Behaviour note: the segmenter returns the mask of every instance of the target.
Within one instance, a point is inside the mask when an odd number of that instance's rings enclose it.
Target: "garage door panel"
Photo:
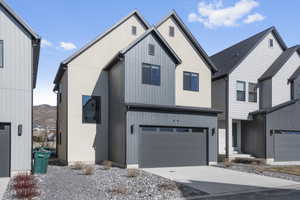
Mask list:
[[[201,132],[197,133],[187,132],[156,132],[142,131],[141,129],[140,136],[140,146],[139,163],[141,167],[161,167],[180,166],[207,165],[207,137],[205,133]]]
[[[0,165],[1,163],[0,172],[0,177],[9,177],[10,173],[10,127],[9,125],[1,124],[0,122]]]
[[[300,134],[275,134],[274,148],[275,152],[275,160],[278,161],[300,161]]]

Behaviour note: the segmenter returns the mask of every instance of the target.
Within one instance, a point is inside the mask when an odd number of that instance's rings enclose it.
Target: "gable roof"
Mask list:
[[[296,100],[291,100],[278,105],[274,106],[270,108],[263,109],[252,112],[249,114],[251,115],[266,114],[271,113],[273,112],[281,109],[294,104],[298,102],[300,99],[294,99]]]
[[[300,65],[298,68],[292,75],[288,80],[290,82],[294,81],[294,80],[300,76]]]
[[[207,54],[187,27],[178,15],[174,9],[170,14],[161,20],[156,26],[157,28],[170,18],[174,19],[176,23],[177,23],[184,33],[189,41],[193,46],[199,55],[203,58],[206,63],[210,68],[213,73],[217,72],[218,70],[214,63],[212,62]]]
[[[4,0],[0,0],[0,8],[4,9],[15,21],[17,23],[30,35],[33,42],[33,79],[32,84],[33,82],[33,88],[37,87],[36,86],[36,84],[38,69],[39,58],[40,50],[40,45],[41,39],[39,35],[35,33],[29,25],[21,18],[6,4]]]
[[[68,64],[77,57],[88,49],[103,38],[117,28],[126,21],[133,16],[136,16],[140,21],[145,28],[149,30],[150,26],[148,23],[137,10],[134,10],[134,11],[122,19],[114,25],[109,29],[103,33],[99,35],[93,40],[88,43],[80,49],[63,61],[61,63],[58,71],[55,78],[54,83],[57,84],[60,80],[63,74],[65,69],[64,69],[67,64]]]
[[[248,38],[230,47],[225,49],[220,52],[215,54],[210,57],[211,59],[218,68],[220,70],[214,75],[213,79],[217,79],[225,76],[231,73],[257,46],[268,34],[272,32],[284,51],[288,48],[277,31],[275,27],[271,27],[267,29]]]
[[[108,65],[103,69],[108,70],[121,58],[130,50],[145,38],[150,34],[153,34],[158,41],[162,44],[169,55],[171,56],[175,63],[177,65],[181,63],[181,60],[175,52],[163,37],[154,26],[152,28],[148,30],[140,36],[134,41],[125,48],[118,53],[117,54],[108,64]]]
[[[274,62],[268,69],[268,70],[257,80],[262,81],[272,78],[283,66],[296,51],[297,51],[300,56],[300,46],[298,45],[293,47],[292,47],[283,52]]]

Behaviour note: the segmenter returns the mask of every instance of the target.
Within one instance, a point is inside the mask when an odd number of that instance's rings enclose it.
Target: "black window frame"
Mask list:
[[[236,100],[239,101],[245,102],[246,100],[246,82],[244,81],[237,81],[236,84]],[[242,91],[243,90],[238,90],[238,84],[241,83],[244,85],[244,90]],[[239,99],[239,93],[242,93],[243,95],[243,99]]]
[[[146,63],[142,63],[142,74],[141,78],[142,80],[142,84],[148,85],[159,86],[161,85],[161,66],[159,65],[152,64]],[[154,67],[157,68],[158,66],[159,70],[159,79],[157,83],[155,77],[154,79],[154,75],[153,73]],[[149,70],[150,68],[150,72],[145,71],[145,70]],[[145,77],[148,75],[149,75],[149,77]]]
[[[82,95],[82,123],[85,124],[101,124],[101,98],[100,96],[90,95]],[[96,101],[95,115],[93,121],[89,120],[86,119],[85,114],[84,107],[85,103],[83,102],[87,101],[83,98],[88,97],[91,99],[97,100]]]
[[[137,35],[137,27],[136,26],[132,26],[131,29],[131,34],[135,36]]]
[[[273,39],[269,39],[269,47],[272,48],[274,47],[274,40]]]
[[[0,57],[3,59],[0,59],[0,68],[4,68],[4,40],[0,40]]]
[[[155,56],[155,45],[153,44],[148,44],[148,55],[153,56]]]
[[[257,103],[257,98],[258,100],[257,95],[257,83],[255,83],[249,82],[248,85],[248,102],[255,103]],[[253,85],[254,91],[252,91],[252,87],[249,86]],[[254,97],[252,101],[252,96]]]
[[[169,26],[169,37],[175,37],[175,27],[173,26]]]
[[[199,92],[200,88],[199,83],[200,85],[200,82],[199,73],[184,71],[183,72],[183,90],[197,92]],[[193,76],[195,76],[196,74],[197,80],[196,87],[193,87]]]

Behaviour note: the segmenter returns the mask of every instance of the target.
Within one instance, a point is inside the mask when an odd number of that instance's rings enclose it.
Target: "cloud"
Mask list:
[[[77,49],[76,45],[70,42],[60,42],[60,47],[64,49],[65,50],[72,50]]]
[[[263,21],[265,18],[266,17],[258,13],[254,13],[256,14],[248,15],[248,16],[243,22],[247,24],[254,23],[254,22]]]
[[[198,22],[204,25],[205,27],[210,28],[215,28],[225,26],[225,27],[229,27],[238,26],[239,24],[239,20],[243,19],[246,16],[255,8],[259,6],[259,3],[255,0],[240,0],[233,5],[234,6],[224,7],[223,2],[222,0],[218,0],[211,3],[207,3],[203,1],[198,4],[198,13],[190,13],[188,17],[189,22]],[[251,21],[252,19],[254,17],[251,17]],[[248,17],[251,16],[250,14]]]
[[[42,39],[41,43],[41,47],[44,48],[45,47],[49,47],[53,45],[50,41],[43,39]]]

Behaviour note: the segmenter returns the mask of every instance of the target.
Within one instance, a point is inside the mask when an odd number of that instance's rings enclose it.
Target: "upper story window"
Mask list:
[[[99,96],[89,96],[83,95],[82,98],[82,122],[85,123],[100,123],[101,118],[100,115],[101,101]]]
[[[155,54],[155,48],[154,44],[149,44],[148,47],[148,55],[154,56]]]
[[[161,81],[160,82],[161,77],[160,72],[160,66],[158,65],[149,64],[143,63],[142,66],[142,83],[144,84],[155,85],[159,86]]]
[[[248,101],[251,102],[257,102],[257,84],[255,83],[249,83],[248,86],[248,94],[249,92],[248,97]]]
[[[4,44],[3,40],[0,40],[0,68],[3,68],[4,66]]]
[[[237,101],[245,101],[246,97],[246,83],[243,81],[237,81]]]
[[[131,29],[132,36],[133,35],[137,35],[137,27],[136,26],[132,26]]]
[[[170,37],[174,37],[175,35],[175,28],[173,26],[169,26],[169,35]]]
[[[183,88],[184,90],[195,91],[199,91],[199,75],[198,73],[188,72],[183,72]]]
[[[273,39],[269,39],[269,46],[271,49],[274,45],[274,40]]]

